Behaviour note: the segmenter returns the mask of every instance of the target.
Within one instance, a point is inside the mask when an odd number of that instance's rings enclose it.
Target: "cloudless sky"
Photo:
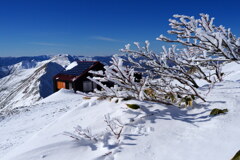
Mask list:
[[[87,55],[91,56],[94,55],[101,56],[114,54],[119,52],[119,49],[123,48],[125,44],[137,41],[142,42],[146,40],[150,41],[153,48],[156,50],[161,48],[161,42],[154,40],[161,34],[165,34],[169,28],[169,24],[168,20],[174,14],[183,14],[198,17],[198,13],[207,13],[216,18],[215,22],[218,26],[221,24],[228,28],[231,28],[233,33],[239,37],[240,35],[240,0],[227,0],[223,1],[217,0],[129,0],[0,0],[0,56],[30,56],[48,54],[58,54]]]

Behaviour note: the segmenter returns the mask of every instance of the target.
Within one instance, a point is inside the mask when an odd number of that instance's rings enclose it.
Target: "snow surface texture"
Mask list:
[[[200,102],[192,108],[181,109],[171,106],[167,106],[155,103],[135,101],[136,100],[125,101],[113,99],[109,100],[83,99],[81,95],[67,90],[62,90],[48,97],[29,107],[17,108],[18,112],[0,121],[0,159],[3,160],[67,160],[91,159],[96,160],[131,160],[135,159],[140,160],[157,160],[161,159],[168,160],[181,160],[185,159],[202,160],[222,160],[231,159],[236,152],[240,149],[239,141],[240,130],[239,126],[240,116],[239,117],[240,109],[238,105],[240,102],[240,76],[237,76],[240,69],[240,65],[236,63],[232,63],[225,66],[222,70],[226,72],[225,82],[217,83],[208,95],[206,103]],[[65,132],[69,132],[74,133],[74,127],[79,126],[85,129],[89,128],[93,135],[104,135],[103,140],[96,142],[91,142],[85,139],[77,140],[63,134]],[[110,132],[104,119],[105,115],[109,115],[111,119],[117,118],[124,126],[123,130],[119,139],[114,139]],[[228,109],[229,111],[227,114],[214,117],[208,115],[213,108]],[[141,108],[136,111],[126,107],[126,104],[139,104]],[[203,85],[200,89],[204,90],[208,87]]]

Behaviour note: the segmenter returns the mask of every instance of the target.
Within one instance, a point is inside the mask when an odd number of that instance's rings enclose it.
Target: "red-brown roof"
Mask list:
[[[70,81],[74,81],[75,80],[77,76],[69,75],[58,74],[53,78],[56,80]]]
[[[84,75],[90,70],[98,64],[102,64],[98,61],[78,61],[78,64],[80,64],[72,69],[73,71],[77,69],[81,70],[80,72],[76,72],[79,74],[75,74],[73,75],[71,70],[65,72],[65,71],[62,72],[58,74],[53,78],[56,80],[68,81],[72,81],[72,82]],[[87,64],[90,66],[88,67],[84,66],[85,68],[86,69],[82,70],[81,65],[84,65],[82,64]]]

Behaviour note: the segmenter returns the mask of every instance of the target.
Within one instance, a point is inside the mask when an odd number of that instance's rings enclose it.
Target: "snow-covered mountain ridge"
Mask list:
[[[198,101],[198,104],[193,107],[182,109],[172,106],[167,106],[150,102],[143,102],[132,100],[126,101],[114,99],[100,100],[96,98],[86,99],[80,94],[76,94],[71,91],[66,90],[62,90],[28,107],[18,108],[18,112],[0,121],[0,157],[4,160],[35,160],[39,159],[54,160],[76,160],[80,159],[99,160],[120,160],[131,159],[144,160],[148,159],[185,160],[191,159],[198,160],[222,160],[231,159],[236,152],[240,149],[239,142],[240,129],[238,126],[240,119],[239,113],[240,109],[238,105],[240,96],[240,65],[236,63],[231,63],[224,66],[223,70],[226,76],[224,81],[216,84],[210,91],[205,102]],[[64,135],[64,131],[79,135],[74,132],[74,128],[79,125],[84,129],[88,128],[91,130],[92,136],[97,138],[97,141],[92,141],[87,138],[76,140],[68,136]],[[111,120],[117,119],[123,127],[119,140],[115,138],[104,120],[109,116]],[[215,108],[226,109],[230,110],[227,114],[214,117],[209,116],[210,111]],[[141,108],[136,111],[126,107],[126,104],[139,104]],[[208,88],[204,85],[200,89],[205,90]]]
[[[0,78],[2,78],[10,74],[15,71],[16,68],[14,66],[19,63],[23,63],[22,64],[21,66],[26,69],[34,66],[34,61],[36,65],[36,62],[40,62],[46,60],[48,60],[52,57],[45,55],[41,56],[27,57],[0,57]]]
[[[67,65],[72,62],[65,56],[55,56],[48,60],[43,61],[39,62],[34,61],[28,62],[24,61],[16,64],[12,66],[11,72],[12,73],[5,77],[0,79],[0,110],[6,110],[11,111],[13,108],[23,106],[28,106],[49,95],[53,93],[52,77],[56,74],[63,70]]]

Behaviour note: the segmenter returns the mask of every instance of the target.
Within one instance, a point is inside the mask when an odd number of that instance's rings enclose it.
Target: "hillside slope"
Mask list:
[[[31,105],[41,99],[53,93],[52,77],[56,74],[63,70],[70,62],[68,57],[62,56],[56,56],[48,60],[40,62],[33,61],[29,62],[21,62],[16,64],[12,66],[12,73],[5,77],[0,79],[0,110],[7,110],[11,111],[14,108],[22,106],[26,106]]]
[[[240,107],[238,106],[240,102],[240,77],[238,73],[240,65],[233,63],[225,66],[226,76],[224,82],[218,83],[211,90],[208,96],[206,103],[200,102],[192,108],[180,109],[173,106],[169,106],[148,102],[141,102],[133,100],[129,101],[123,101],[114,99],[110,100],[83,99],[81,95],[73,93],[72,91],[62,90],[40,101],[29,109],[23,109],[17,114],[6,118],[0,122],[0,147],[0,155],[3,155],[3,160],[35,160],[39,159],[52,160],[77,160],[81,159],[116,160],[122,160],[131,159],[144,160],[148,159],[157,160],[161,159],[172,160],[188,160],[192,159],[197,160],[223,160],[230,159],[240,148],[239,142],[240,128],[237,126],[240,121]],[[74,133],[74,128],[78,125],[85,129],[89,128],[98,141],[92,141],[88,139],[75,139],[63,134],[65,131]],[[110,120],[117,119],[124,126],[120,138],[116,139],[105,122],[106,115],[110,116]],[[227,114],[214,117],[208,115],[213,108],[228,109],[229,111]],[[130,109],[126,107],[127,102],[129,104],[138,104],[142,107],[137,110]],[[200,88],[206,91],[206,85]]]

